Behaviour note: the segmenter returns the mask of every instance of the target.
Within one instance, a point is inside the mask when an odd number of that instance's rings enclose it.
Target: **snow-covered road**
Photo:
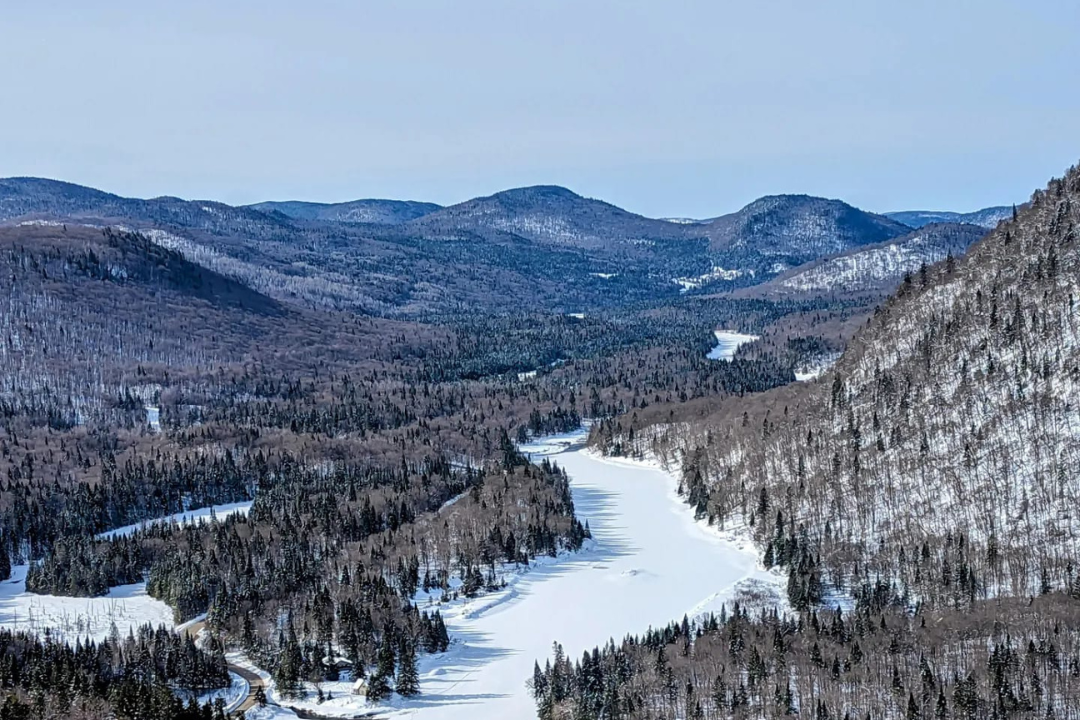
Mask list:
[[[578,517],[589,521],[596,544],[589,549],[531,569],[505,590],[444,611],[451,636],[459,641],[446,655],[422,657],[422,696],[399,703],[390,716],[438,720],[497,720],[535,717],[535,706],[524,685],[538,659],[542,666],[556,640],[562,643],[571,659],[612,637],[618,638],[705,611],[718,610],[736,583],[748,578],[775,579],[758,568],[756,551],[723,538],[715,531],[695,521],[690,510],[676,495],[676,482],[669,474],[645,465],[601,459],[576,445],[551,457],[569,472]],[[549,445],[546,453],[543,447],[522,448],[550,455],[553,451]]]

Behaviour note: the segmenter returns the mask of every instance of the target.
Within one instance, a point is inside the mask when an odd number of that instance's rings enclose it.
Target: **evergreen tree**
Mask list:
[[[392,629],[388,627],[384,632],[377,660],[376,668],[369,679],[366,695],[369,701],[379,702],[390,696],[391,692],[390,681],[395,675],[395,654],[393,646]]]
[[[0,533],[0,581],[4,581],[10,578],[11,574],[11,564],[8,552],[6,539],[2,533]]]
[[[398,654],[398,666],[396,684],[396,690],[399,695],[406,697],[411,697],[420,693],[419,681],[414,644],[407,634],[403,632]]]

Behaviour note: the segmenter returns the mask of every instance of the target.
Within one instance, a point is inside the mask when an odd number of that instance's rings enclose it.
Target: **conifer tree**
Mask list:
[[[399,648],[398,657],[398,669],[396,683],[396,692],[403,697],[411,697],[420,693],[419,681],[414,644],[407,634],[403,634]]]
[[[395,675],[395,653],[392,645],[393,641],[391,628],[387,628],[384,632],[383,638],[380,645],[376,668],[369,680],[366,695],[370,702],[379,702],[391,695],[390,681]]]

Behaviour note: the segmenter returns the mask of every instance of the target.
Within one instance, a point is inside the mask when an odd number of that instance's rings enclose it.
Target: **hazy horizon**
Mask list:
[[[809,6],[794,2],[724,7],[704,2],[552,2],[509,7],[489,0],[452,3],[424,0],[390,6],[334,3],[235,2],[224,8],[204,0],[166,8],[119,0],[88,8],[71,0],[59,0],[6,9],[0,71],[9,110],[0,116],[0,176],[46,176],[136,198],[169,195],[242,204],[271,200],[339,202],[361,198],[387,198],[451,204],[513,187],[554,183],[650,217],[711,217],[736,210],[761,195],[795,193],[834,197],[871,211],[928,210],[964,211],[1018,202],[1080,158],[1069,132],[1080,124],[1080,78],[1062,70],[1079,64],[1080,6],[1055,0],[1034,14],[1018,1],[851,5],[833,0]]]

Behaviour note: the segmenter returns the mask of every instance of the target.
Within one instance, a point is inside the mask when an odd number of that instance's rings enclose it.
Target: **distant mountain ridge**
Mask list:
[[[1000,221],[1011,218],[1014,210],[1011,206],[995,206],[967,213],[961,213],[945,211],[901,211],[884,213],[885,216],[915,228],[919,228],[932,223],[963,223],[977,225],[987,229],[994,229]]]
[[[324,203],[300,201],[270,201],[252,204],[246,207],[265,212],[279,212],[291,218],[303,220],[317,220],[339,222],[354,222],[384,224],[397,224],[413,220],[441,209],[441,205],[426,202],[377,199],[362,199],[339,203]]]
[[[893,219],[860,210],[841,201],[800,195],[767,196],[734,213],[700,223],[679,223],[645,217],[558,186],[542,185],[512,189],[449,206],[388,200],[365,200],[334,204],[288,201],[236,207],[213,201],[161,197],[149,199],[128,198],[69,183],[37,178],[0,178],[0,223],[47,220],[118,226],[138,230],[214,270],[239,279],[272,298],[397,316],[504,306],[507,296],[525,308],[575,312],[692,293],[721,292],[766,283],[795,267],[907,235],[911,228]]]
[[[507,190],[447,207],[420,218],[412,223],[413,227],[423,228],[467,230],[478,232],[493,230],[512,233],[540,243],[596,249],[614,242],[632,242],[679,241],[692,236],[686,230],[666,221],[649,218],[622,209],[604,201],[587,198],[561,186],[542,185]]]

